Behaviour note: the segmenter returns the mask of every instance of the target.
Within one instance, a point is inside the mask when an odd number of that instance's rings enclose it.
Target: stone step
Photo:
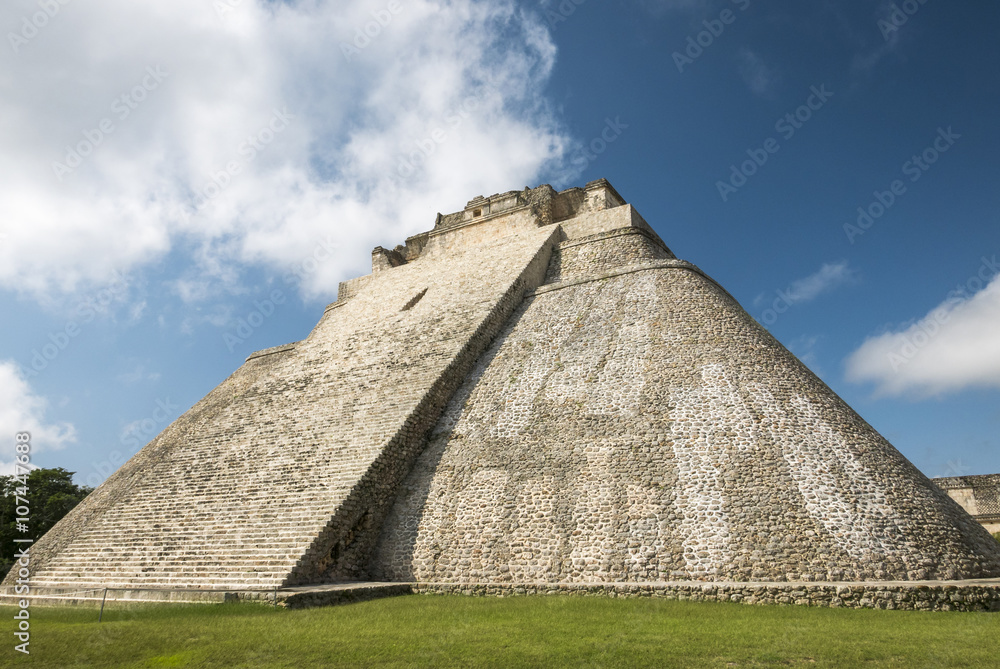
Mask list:
[[[33,584],[33,587],[68,587],[72,585],[94,583],[100,583],[108,587],[120,587],[126,585],[136,586],[143,585],[149,587],[166,586],[225,586],[229,585],[246,586],[259,586],[280,585],[285,581],[285,574],[262,576],[247,575],[238,577],[231,576],[207,576],[203,577],[178,575],[174,577],[144,578],[114,575],[99,579],[91,574],[88,578],[72,579],[64,578],[40,580]]]
[[[265,555],[235,552],[227,553],[218,552],[193,555],[126,554],[126,553],[109,554],[96,558],[83,554],[68,555],[48,563],[53,567],[72,564],[93,565],[98,568],[113,564],[135,563],[146,566],[159,563],[196,564],[210,562],[216,564],[230,563],[235,564],[257,563],[278,564],[292,564],[304,557],[302,552],[291,555]]]
[[[276,565],[261,565],[252,563],[240,565],[207,565],[191,566],[183,564],[166,563],[158,565],[111,565],[98,568],[85,568],[69,565],[51,569],[46,569],[35,576],[39,578],[55,577],[65,575],[72,575],[76,577],[83,573],[98,574],[131,573],[146,573],[150,574],[163,573],[204,573],[209,570],[224,573],[287,573],[293,568],[294,564]]]
[[[200,556],[196,559],[185,558],[177,559],[172,557],[162,558],[158,556],[142,557],[124,557],[120,559],[90,560],[68,557],[43,568],[47,569],[78,568],[107,569],[113,567],[132,566],[144,568],[161,564],[184,565],[195,567],[204,564],[214,564],[222,566],[243,566],[247,565],[274,566],[293,565],[301,558],[297,556],[279,559],[267,557],[251,556]]]
[[[171,526],[181,521],[197,520],[203,522],[214,521],[223,522],[219,517],[223,517],[226,509],[222,508],[218,509],[210,508],[201,513],[194,513],[182,508],[173,508],[167,507],[158,514],[155,507],[135,509],[106,518],[104,522],[111,522],[122,519],[132,519],[140,516],[154,518],[165,527]],[[315,510],[307,510],[291,511],[279,509],[267,512],[260,510],[250,514],[245,514],[237,517],[245,521],[261,518],[267,515],[279,520],[284,519],[288,520],[317,519],[327,516],[326,510],[321,507]],[[170,514],[162,513],[165,509]]]
[[[53,579],[68,578],[78,579],[85,574],[95,575],[99,576],[121,574],[154,576],[164,574],[190,574],[201,575],[209,573],[230,574],[266,574],[270,575],[290,573],[291,566],[280,566],[264,567],[256,565],[246,565],[230,568],[220,565],[196,567],[185,567],[181,565],[161,565],[156,568],[142,567],[126,567],[102,569],[82,569],[70,567],[44,571],[34,576],[34,578],[49,578]]]
[[[213,555],[222,553],[243,554],[278,555],[288,555],[299,554],[307,548],[307,543],[303,542],[299,545],[290,545],[286,543],[272,545],[250,544],[207,544],[203,542],[192,542],[179,544],[175,543],[166,548],[160,545],[138,544],[124,544],[110,545],[106,543],[95,545],[86,545],[74,544],[74,551],[89,556],[98,557],[129,552],[144,552],[152,554],[196,555]]]
[[[218,553],[285,555],[300,554],[309,548],[311,541],[289,542],[291,541],[251,543],[218,543],[199,540],[181,541],[163,537],[162,542],[152,543],[147,541],[112,544],[108,542],[88,544],[84,543],[74,544],[74,551],[96,558],[114,554],[135,553],[160,554],[205,555],[213,555]]]
[[[235,526],[223,523],[217,524],[198,522],[170,524],[168,529],[153,526],[157,523],[143,524],[128,524],[136,521],[121,522],[123,523],[108,524],[88,530],[82,537],[101,537],[121,539],[123,532],[131,535],[136,533],[165,535],[218,536],[222,538],[231,537],[272,537],[278,534],[285,536],[304,535],[306,530],[320,529],[326,525],[318,522],[304,523],[267,523],[266,527],[242,526],[237,530]]]
[[[194,556],[155,555],[131,555],[119,554],[113,557],[109,556],[97,559],[79,555],[69,556],[50,563],[44,568],[53,568],[76,565],[92,565],[96,568],[106,568],[112,565],[134,564],[144,566],[150,566],[163,563],[198,565],[205,563],[224,565],[234,565],[257,564],[277,565],[294,564],[303,557],[302,553],[290,556],[267,556],[217,553]]]
[[[108,541],[81,541],[74,544],[74,548],[96,554],[116,551],[148,548],[160,550],[193,550],[189,547],[203,547],[202,552],[213,552],[217,550],[229,550],[271,552],[298,552],[312,542],[313,538],[302,538],[265,541],[233,541],[225,542],[208,540],[204,537],[177,538],[173,537],[158,537],[155,544],[146,538],[114,542]]]
[[[157,546],[170,542],[203,542],[207,544],[256,545],[275,546],[302,543],[310,541],[314,538],[296,534],[278,535],[255,537],[237,537],[223,538],[216,536],[199,534],[181,535],[159,535],[134,536],[116,540],[112,537],[85,537],[77,540],[77,545],[91,545],[96,547],[127,544],[140,545],[155,536]]]
[[[296,559],[281,560],[259,559],[236,559],[228,561],[207,559],[198,561],[188,560],[144,560],[92,561],[68,560],[55,564],[42,566],[37,573],[39,575],[57,570],[79,570],[100,572],[115,569],[148,569],[159,568],[163,565],[169,565],[173,568],[185,568],[199,569],[207,565],[213,565],[219,570],[240,569],[257,566],[263,568],[276,569],[290,567],[296,563]]]
[[[39,584],[45,582],[64,582],[68,583],[90,581],[101,582],[119,580],[155,581],[175,578],[185,580],[228,580],[241,581],[249,579],[262,579],[271,580],[284,577],[289,573],[285,570],[267,571],[193,571],[177,569],[169,571],[149,572],[126,570],[115,571],[67,572],[42,574],[32,579],[32,584]]]
[[[189,582],[230,582],[239,583],[255,581],[264,581],[269,582],[282,580],[288,574],[284,572],[214,572],[196,573],[167,572],[157,573],[134,573],[130,572],[110,573],[93,572],[70,575],[40,575],[32,579],[32,586],[50,585],[54,583],[73,585],[89,583],[100,583],[110,585],[114,583],[140,583],[184,581]]]
[[[37,580],[32,587],[65,587],[96,583],[102,584],[106,587],[137,586],[150,587],[160,587],[259,586],[265,587],[280,585],[286,581],[287,573],[269,575],[231,575],[225,576],[217,575],[207,576],[185,575],[170,576],[164,575],[158,578],[146,578],[130,575],[109,575],[89,574],[76,578],[63,577]]]
[[[239,545],[254,544],[277,545],[288,542],[303,542],[312,540],[313,536],[303,536],[300,530],[295,532],[274,532],[258,536],[246,535],[226,537],[202,533],[193,532],[186,534],[173,533],[169,534],[156,534],[150,533],[138,535],[134,535],[130,538],[120,538],[116,539],[112,533],[107,536],[84,536],[77,540],[78,545],[108,545],[113,541],[115,546],[125,543],[139,544],[155,536],[158,545],[171,541],[201,541],[214,544],[235,544]]]

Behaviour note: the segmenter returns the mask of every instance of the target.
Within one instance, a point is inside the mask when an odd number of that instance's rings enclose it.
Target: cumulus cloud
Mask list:
[[[848,380],[857,383],[870,382],[876,384],[876,393],[880,395],[927,397],[974,387],[1000,388],[1000,280],[997,274],[1000,269],[995,259],[985,260],[979,275],[952,291],[946,299],[922,318],[869,338],[846,359],[846,375]]]
[[[75,427],[69,423],[49,423],[44,419],[48,403],[45,398],[34,394],[27,381],[20,372],[17,364],[12,361],[0,361],[0,443],[7,444],[0,456],[0,474],[7,475],[14,473],[14,452],[13,447],[15,434],[28,431],[31,435],[32,453],[47,450],[58,450],[77,440]]]
[[[125,271],[170,258],[166,281],[174,281],[180,295],[193,301],[208,293],[200,283],[237,283],[241,268],[253,266],[282,271],[308,257],[329,238],[337,242],[330,259],[301,281],[303,295],[330,295],[346,274],[367,272],[363,259],[374,245],[393,245],[431,226],[438,208],[460,208],[471,195],[524,187],[558,163],[571,143],[541,94],[555,61],[555,48],[539,17],[524,14],[513,0],[342,0],[328,2],[245,0],[177,0],[167,3],[95,0],[63,6],[34,31],[23,28],[39,8],[33,2],[5,3],[0,12],[3,25],[16,26],[0,72],[0,208],[4,212],[0,250],[0,287],[39,299],[100,284],[112,269]]]

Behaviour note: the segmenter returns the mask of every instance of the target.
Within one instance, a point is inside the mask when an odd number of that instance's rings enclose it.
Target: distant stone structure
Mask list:
[[[754,592],[753,582],[771,584],[757,600],[873,604],[865,582],[1000,578],[1000,545],[741,308],[726,290],[691,263],[678,259],[645,221],[604,179],[557,193],[550,185],[478,198],[395,249],[374,249],[371,274],[345,282],[311,334],[299,342],[254,353],[235,373],[168,427],[32,547],[32,584],[51,589],[171,587],[253,589],[376,579],[470,592],[592,591],[698,593],[710,581],[712,593]],[[959,601],[954,592],[894,594],[899,585],[883,585],[884,601],[932,609]],[[988,587],[963,599],[973,608],[1000,601]],[[797,595],[780,584],[827,583]]]
[[[931,479],[991,533],[1000,533],[1000,474],[946,477]]]

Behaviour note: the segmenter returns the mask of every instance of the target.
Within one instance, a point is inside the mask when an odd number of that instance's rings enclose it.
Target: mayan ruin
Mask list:
[[[392,249],[375,248],[370,274],[341,283],[338,297],[303,340],[259,352],[141,450],[33,546],[33,586],[55,592],[114,587],[261,591],[331,583],[398,583],[429,591],[493,593],[612,587],[624,592],[735,591],[734,599],[871,606],[872,592],[890,592],[897,608],[1000,607],[1000,589],[982,581],[1000,578],[1000,545],[972,516],[907,460],[697,266],[679,258],[605,179],[559,192],[547,185],[472,199],[463,211],[436,217],[433,228]],[[949,589],[906,589],[907,582],[952,582]]]
[[[934,483],[944,490],[991,533],[1000,533],[1000,474],[986,475],[958,476],[937,478],[933,479]]]

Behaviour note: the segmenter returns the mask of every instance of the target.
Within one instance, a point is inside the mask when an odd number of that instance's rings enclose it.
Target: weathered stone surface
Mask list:
[[[547,186],[474,199],[464,211],[438,217],[434,228],[391,250],[375,249],[372,274],[346,282],[311,334],[301,342],[256,353],[238,371],[156,438],[38,542],[33,551],[33,582],[43,588],[128,587],[233,588],[265,600],[268,588],[369,579],[418,583],[417,590],[513,593],[563,591],[833,605],[957,606],[887,585],[843,591],[827,582],[1000,578],[1000,546],[966,512],[926,478],[748,315],[727,292],[693,265],[678,259],[610,185],[601,181],[558,193]],[[316,603],[348,595],[299,592],[299,601]],[[996,600],[994,595],[961,594],[971,605]],[[818,583],[788,589],[780,582]]]
[[[329,310],[307,339],[267,355],[254,354],[234,375],[162,433],[83,502],[33,548],[33,578],[38,587],[71,584],[180,586],[269,586],[360,577],[396,481],[404,476],[426,433],[475,360],[522,299],[522,294],[542,282],[557,228],[532,225],[472,246],[426,256],[376,275],[350,299]],[[421,292],[422,299],[403,310]]]
[[[459,594],[469,596],[541,596],[545,595],[661,598],[670,600],[731,602],[755,605],[792,605],[864,609],[1000,612],[1000,584],[983,582],[964,585],[936,583],[888,582],[871,582],[848,585],[833,583],[809,583],[667,582],[663,583],[554,584],[536,583],[517,584],[449,583],[414,583],[410,591],[420,594]]]
[[[995,533],[1000,532],[1000,473],[991,475],[981,475],[946,477],[932,479],[932,481],[942,489],[990,532]]]
[[[649,265],[662,251],[650,240],[645,254],[626,243],[607,248],[608,236],[594,235],[594,251],[576,241],[563,243],[550,264],[548,279],[562,278],[552,267],[571,267],[566,283],[542,286],[524,303],[454,397],[403,487],[383,530],[374,575],[394,581],[612,583],[685,579],[799,581],[961,578],[996,576],[1000,567],[995,542],[710,280],[689,266],[667,260]],[[615,240],[647,240],[638,234],[609,238]],[[562,246],[576,251],[570,264]],[[648,269],[625,272],[631,262]],[[581,281],[589,270],[595,281]]]

